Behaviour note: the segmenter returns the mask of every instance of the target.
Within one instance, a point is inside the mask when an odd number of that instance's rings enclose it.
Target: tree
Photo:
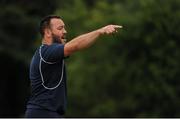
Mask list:
[[[6,1],[2,0],[4,1],[0,1],[0,22],[1,20],[0,29],[0,38],[1,42],[0,47],[0,53],[1,61],[0,59],[2,69],[1,71],[0,92],[1,96],[0,97],[0,117],[23,117],[23,116],[30,91],[29,86],[30,88],[29,77],[29,64],[33,53],[36,47],[36,45],[40,43],[40,40],[38,40],[38,23],[42,16],[53,13],[56,6],[56,1],[53,2],[49,0],[45,1],[39,0],[41,1],[30,1],[24,0],[10,1]]]
[[[141,1],[143,0],[133,1],[127,0],[122,2],[116,1],[110,3],[107,1],[98,1],[92,8],[87,7],[85,3],[80,0],[76,0],[71,7],[60,8],[55,12],[60,15],[61,15],[67,25],[67,28],[70,33],[69,40],[79,34],[87,32],[105,25],[111,23],[123,25],[124,29],[120,33],[113,36],[108,36],[102,37],[97,41],[95,45],[85,51],[80,52],[73,56],[68,60],[69,88],[69,106],[67,116],[99,117],[178,117],[179,98],[178,94],[179,60],[179,48],[178,43],[180,29],[178,27],[180,18],[178,5],[180,1],[174,0],[170,1],[154,0]]]

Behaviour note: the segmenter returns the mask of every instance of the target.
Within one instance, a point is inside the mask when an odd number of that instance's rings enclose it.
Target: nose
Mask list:
[[[63,32],[65,34],[68,32],[64,29]]]

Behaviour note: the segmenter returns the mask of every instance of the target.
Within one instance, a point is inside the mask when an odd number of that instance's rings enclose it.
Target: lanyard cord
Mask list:
[[[39,51],[40,58],[39,69],[42,82],[42,84],[45,89],[52,90],[56,88],[61,84],[63,77],[63,73],[64,63],[64,59],[62,62],[62,71],[60,80],[56,86],[52,87],[48,87],[44,85],[44,80],[43,75],[41,70],[41,66],[42,64],[41,63],[42,61],[47,64],[54,64],[57,62],[49,62],[44,60],[41,53],[41,49],[43,45],[41,45]]]

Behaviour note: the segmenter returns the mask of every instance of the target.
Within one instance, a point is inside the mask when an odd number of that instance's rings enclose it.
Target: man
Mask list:
[[[122,28],[122,26],[114,25],[109,25],[104,27],[85,34],[79,36],[66,43],[65,36],[66,35],[65,24],[59,16],[55,16],[51,15],[46,17],[41,21],[40,26],[40,32],[42,36],[42,44],[36,51],[32,59],[30,67],[31,94],[31,96],[27,104],[27,109],[24,117],[30,117],[30,118],[34,117],[38,118],[49,117],[61,117],[64,115],[66,108],[66,98],[67,94],[66,87],[66,73],[64,61],[65,58],[76,52],[86,48],[92,45],[100,35],[107,34],[111,34],[117,32],[117,28]]]

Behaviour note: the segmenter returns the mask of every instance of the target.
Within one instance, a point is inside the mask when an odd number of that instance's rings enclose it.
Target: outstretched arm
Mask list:
[[[87,48],[93,44],[100,35],[107,34],[111,34],[115,32],[117,32],[118,27],[119,28],[122,28],[122,26],[116,25],[108,25],[104,27],[94,31],[81,35],[73,39],[65,44],[64,49],[64,55],[67,56],[68,56],[73,53],[80,50]]]

